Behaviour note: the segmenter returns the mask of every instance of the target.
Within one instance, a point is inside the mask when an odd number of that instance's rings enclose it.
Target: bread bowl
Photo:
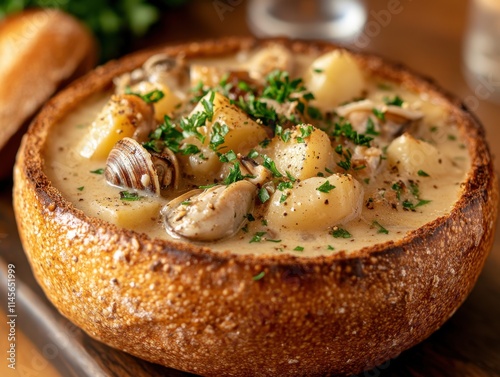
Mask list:
[[[362,71],[385,82],[397,83],[438,105],[455,126],[445,130],[454,129],[469,162],[463,164],[463,179],[450,200],[451,205],[432,220],[398,235],[395,225],[377,228],[371,220],[366,228],[376,235],[382,228],[390,231],[385,239],[349,246],[352,239],[329,239],[335,249],[319,252],[304,239],[305,250],[271,250],[266,242],[251,242],[255,248],[239,254],[226,238],[210,242],[184,233],[182,237],[151,237],[134,223],[120,222],[119,226],[103,219],[105,214],[90,216],[79,208],[79,180],[72,183],[76,196],[68,200],[68,189],[61,186],[70,161],[53,160],[61,145],[53,142],[55,131],[64,133],[64,123],[79,106],[96,98],[94,94],[113,90],[112,79],[138,68],[152,56],[159,53],[190,60],[219,57],[268,46],[284,46],[297,56],[313,54],[316,59],[339,48],[330,44],[280,40],[228,39],[170,47],[136,54],[99,68],[54,98],[41,112],[25,137],[16,164],[14,193],[16,217],[24,247],[37,279],[49,298],[63,314],[93,337],[119,349],[156,363],[202,375],[349,375],[377,365],[426,338],[451,316],[471,290],[480,272],[492,243],[498,203],[498,186],[482,127],[457,99],[445,93],[434,84],[403,67],[386,62],[375,56],[349,53]],[[345,228],[356,234],[350,218],[342,228],[329,226],[329,232]],[[404,167],[418,176],[421,169],[410,162]],[[255,234],[251,232],[240,244],[248,245]],[[337,99],[336,110],[347,112],[349,108],[340,108],[342,99]],[[272,225],[285,234],[284,224]],[[93,164],[103,163],[100,156]],[[301,233],[291,225],[292,233]],[[241,234],[241,223],[235,234]]]
[[[0,21],[0,53],[2,57],[1,65],[0,108],[0,149],[7,149],[1,155],[3,163],[0,170],[0,179],[11,175],[15,153],[20,143],[20,139],[24,130],[20,128],[59,88],[87,72],[95,65],[97,58],[96,43],[89,30],[73,17],[63,12],[52,9],[32,9],[12,15]]]

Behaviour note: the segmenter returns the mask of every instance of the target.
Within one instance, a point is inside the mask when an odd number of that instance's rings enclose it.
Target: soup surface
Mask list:
[[[381,242],[401,239],[409,232],[451,211],[462,191],[461,185],[470,169],[468,153],[451,116],[433,99],[377,77],[368,76],[349,53],[339,50],[319,56],[295,56],[280,46],[271,46],[222,59],[182,61],[159,56],[153,57],[140,69],[115,79],[115,92],[97,94],[80,105],[53,128],[45,150],[45,171],[55,186],[77,207],[87,214],[154,237],[198,244],[219,251],[248,254],[289,254],[309,257],[355,250]]]

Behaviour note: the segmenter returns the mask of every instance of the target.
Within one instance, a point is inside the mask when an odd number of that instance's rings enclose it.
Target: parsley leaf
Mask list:
[[[131,88],[127,86],[125,89],[125,94],[134,95],[142,99],[144,102],[148,104],[155,103],[161,100],[164,96],[164,92],[160,90],[157,89],[147,93],[143,94],[135,92],[132,92]]]
[[[266,189],[265,187],[261,187],[258,193],[259,201],[260,199],[261,203],[264,203],[270,199],[270,197],[269,193]]]
[[[378,229],[377,233],[382,234],[389,234],[389,231],[385,228],[379,223],[376,220],[372,222],[372,225],[378,227]]]
[[[319,192],[327,193],[331,191],[331,190],[336,188],[336,186],[332,185],[327,179],[323,184],[316,188],[316,190],[321,191]]]
[[[369,147],[370,143],[374,138],[367,136],[363,134],[358,134],[358,132],[354,130],[350,122],[344,120],[340,122],[334,124],[333,136],[337,137],[341,136],[345,137],[353,142],[357,145],[365,146]]]
[[[275,162],[270,158],[266,155],[262,155],[263,159],[264,159],[263,166],[269,170],[270,170],[274,177],[279,178],[283,176],[279,171],[276,166]]]
[[[215,122],[212,126],[212,131],[210,137],[210,147],[213,151],[217,151],[218,147],[224,143],[225,141],[225,137],[229,131],[229,127],[225,124],[220,124],[219,122]]]
[[[391,99],[387,97],[384,98],[384,101],[386,105],[391,105],[400,107],[403,105],[404,101],[397,95],[395,95],[395,97]]]
[[[375,130],[375,125],[372,119],[373,118],[368,117],[367,122],[365,134],[368,135],[370,135],[377,136],[381,133]]]
[[[142,199],[142,197],[137,193],[136,192],[120,191],[120,199],[123,201],[136,201]]]
[[[342,228],[338,227],[334,227],[331,233],[334,238],[351,238],[352,236],[348,231]]]
[[[265,275],[265,271],[261,271],[260,273],[252,277],[253,282],[254,281],[258,281],[262,279]]]
[[[249,243],[253,243],[260,242],[263,240],[263,236],[267,233],[265,232],[256,232],[252,238],[250,239]]]

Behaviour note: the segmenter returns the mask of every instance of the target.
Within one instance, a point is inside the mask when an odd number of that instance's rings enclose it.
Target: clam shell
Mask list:
[[[124,138],[118,142],[111,151],[106,162],[105,177],[108,183],[117,187],[143,191],[160,196],[162,189],[166,189],[173,183],[175,184],[178,173],[177,165],[173,153],[153,154],[149,153],[142,145],[132,138]]]

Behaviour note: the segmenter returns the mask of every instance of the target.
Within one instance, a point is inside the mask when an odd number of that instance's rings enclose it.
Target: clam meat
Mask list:
[[[190,191],[174,199],[164,206],[161,212],[166,230],[175,237],[183,237],[195,241],[214,241],[234,235],[243,225],[247,219],[247,214],[252,211],[257,191],[257,186],[246,180],[242,180],[226,185],[217,185],[204,190],[198,189]]]

